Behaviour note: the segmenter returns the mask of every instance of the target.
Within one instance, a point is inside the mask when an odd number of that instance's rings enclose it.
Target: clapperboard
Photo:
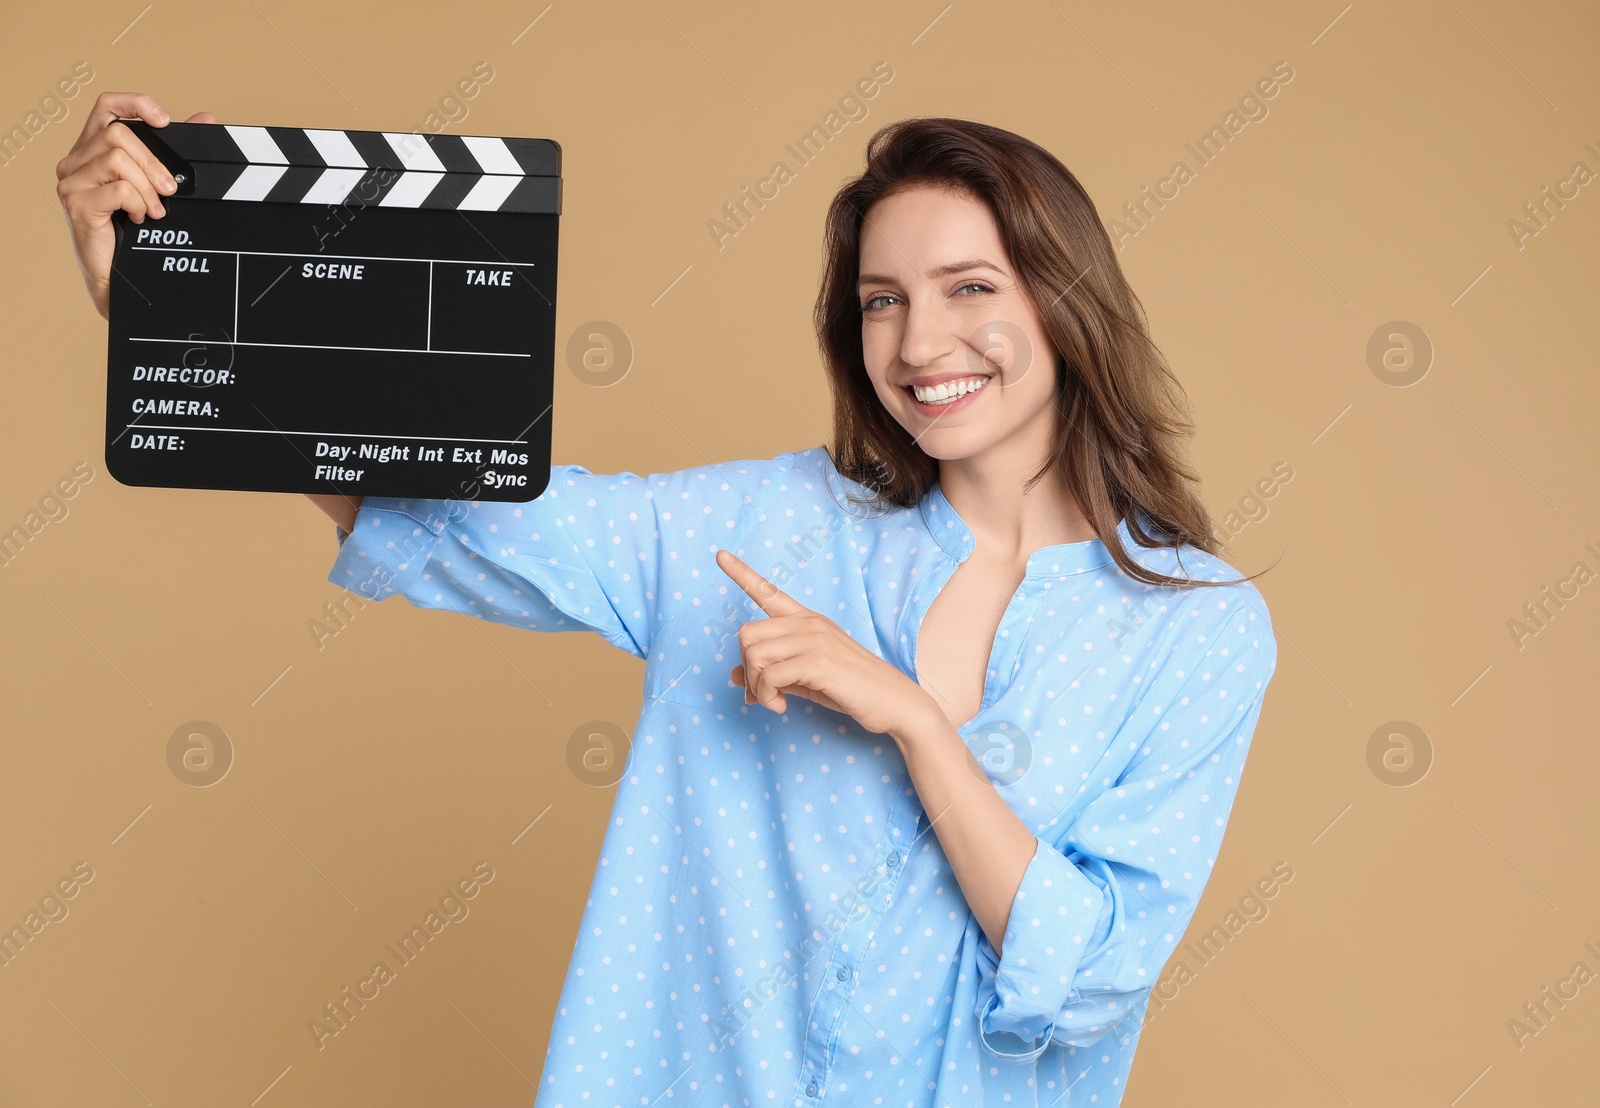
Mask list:
[[[157,129],[137,120],[118,120],[150,148],[180,183],[162,218],[136,223],[117,211],[109,319],[106,464],[116,481],[135,486],[517,501],[538,497],[549,478],[561,147],[544,139],[176,123]]]

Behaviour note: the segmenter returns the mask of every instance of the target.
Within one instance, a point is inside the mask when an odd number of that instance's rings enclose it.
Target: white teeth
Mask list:
[[[977,391],[986,385],[988,377],[969,377],[941,383],[932,387],[912,386],[914,394],[920,402],[932,404],[948,403],[968,393]]]

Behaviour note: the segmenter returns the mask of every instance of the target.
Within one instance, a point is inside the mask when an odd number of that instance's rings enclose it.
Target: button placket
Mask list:
[[[1017,663],[1026,642],[1031,621],[1043,593],[1034,580],[1025,577],[1004,610],[996,631],[985,679],[979,715],[991,708],[1011,686]]]
[[[906,865],[906,848],[915,836],[922,810],[910,790],[901,790],[891,810],[878,862],[858,885],[850,906],[850,918],[838,932],[830,965],[823,968],[823,979],[811,1010],[797,1093],[816,1100],[826,1095],[825,1081],[833,1065],[849,1002],[860,982],[859,967],[854,964],[868,947],[892,902]],[[856,918],[859,904],[865,904],[868,910]]]

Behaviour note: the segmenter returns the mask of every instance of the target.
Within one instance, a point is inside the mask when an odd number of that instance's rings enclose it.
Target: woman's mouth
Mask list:
[[[912,399],[914,406],[922,413],[930,416],[945,414],[970,405],[985,389],[990,379],[980,374],[948,381],[930,387],[909,385],[903,386]]]

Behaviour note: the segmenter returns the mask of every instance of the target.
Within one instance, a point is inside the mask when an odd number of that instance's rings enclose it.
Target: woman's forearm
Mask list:
[[[1039,842],[996,790],[956,729],[930,699],[930,710],[905,732],[893,735],[901,750],[921,802],[944,849],[963,894],[998,956],[1001,952],[1013,901]]]
[[[334,494],[305,494],[307,498],[320,508],[341,527],[347,532],[353,530],[358,510],[363,500],[362,496],[346,496]]]

